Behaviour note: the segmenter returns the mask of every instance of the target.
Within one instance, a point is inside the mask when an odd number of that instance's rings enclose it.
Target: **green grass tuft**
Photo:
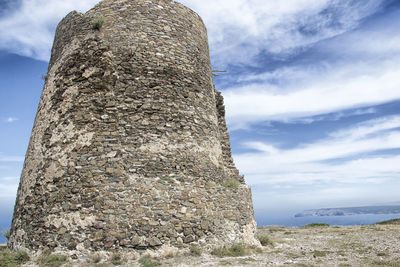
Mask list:
[[[239,263],[247,265],[248,264],[250,263],[248,262],[257,262],[257,260],[253,258],[243,258],[245,259],[241,259],[240,258]]]
[[[327,227],[331,226],[329,224],[321,223],[311,223],[313,224],[309,224],[302,227],[306,228],[319,227]]]
[[[379,252],[375,255],[380,256],[389,256],[385,253],[383,252]]]
[[[172,184],[175,183],[175,179],[170,177],[161,177],[160,180],[162,180]]]
[[[13,252],[8,249],[4,249],[6,250],[0,251],[0,266],[3,267],[15,267],[20,266],[25,263],[29,261],[30,258],[27,252],[23,251]]]
[[[200,246],[196,244],[192,244],[190,247],[190,254],[194,256],[200,256],[202,253],[201,248]]]
[[[317,250],[313,252],[313,256],[316,257],[323,257],[327,255],[329,253],[326,251],[319,251]]]
[[[224,266],[231,266],[232,264],[232,262],[227,260],[221,260],[219,263],[219,265]]]
[[[400,219],[390,219],[392,220],[388,220],[376,223],[376,224],[381,225],[395,225],[400,224]]]
[[[139,259],[139,262],[142,267],[150,267],[159,266],[162,264],[157,260],[152,258],[148,255],[144,256]]]
[[[238,188],[240,186],[240,182],[238,180],[234,179],[229,179],[225,181],[222,184],[222,186],[230,188]]]
[[[67,262],[67,256],[63,255],[52,254],[45,257],[41,260],[41,266],[52,267],[58,267],[62,265]]]
[[[371,266],[376,266],[393,267],[399,267],[400,265],[400,261],[393,261],[395,262],[389,261],[374,261]]]
[[[274,244],[272,240],[266,235],[260,235],[259,234],[258,239],[260,242],[262,246],[273,246]]]
[[[96,30],[100,30],[102,27],[105,21],[104,18],[100,17],[96,18],[92,21],[92,28]]]
[[[211,252],[211,254],[219,257],[235,257],[244,256],[247,254],[246,249],[243,243],[236,243],[229,247],[225,247],[227,246],[216,248]]]
[[[118,253],[113,253],[111,257],[111,260],[112,264],[117,265],[121,265],[123,264],[123,260],[122,256]]]

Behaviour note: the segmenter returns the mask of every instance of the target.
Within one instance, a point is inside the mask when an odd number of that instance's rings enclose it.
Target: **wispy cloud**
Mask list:
[[[99,1],[97,0],[87,0],[83,1],[79,0],[22,0],[20,7],[11,13],[5,14],[0,18],[0,23],[2,26],[0,29],[0,49],[46,61],[49,61],[51,47],[53,40],[56,25],[66,14],[73,10],[86,11]]]
[[[254,57],[263,51],[276,54],[290,54],[300,48],[314,43],[324,39],[333,37],[357,26],[360,20],[377,11],[382,4],[384,0],[347,1],[315,0],[299,0],[294,3],[288,0],[274,1],[252,0],[206,0],[202,1],[190,0],[178,1],[192,8],[202,16],[208,29],[212,54],[215,64],[222,66],[241,63],[253,64]],[[75,9],[79,11],[85,11],[95,5],[99,0],[22,0],[21,6],[11,14],[4,15],[0,19],[1,26],[0,33],[0,48],[24,55],[48,61],[56,24],[69,12]]]
[[[14,202],[15,200],[16,195],[18,186],[18,184],[14,184],[10,185],[6,184],[1,184],[0,182],[0,192],[2,192],[2,194],[0,196],[1,201]]]
[[[5,177],[0,177],[0,190],[1,194],[0,199],[1,197],[2,201],[6,200],[12,202],[14,201],[16,194],[18,186],[19,181],[19,177],[15,176],[7,176]]]
[[[287,0],[274,1],[252,0],[206,0],[202,1],[182,0],[180,2],[192,8],[202,16],[208,29],[212,56],[216,65],[221,67],[231,64],[254,64],[257,55],[263,52],[274,54],[280,57],[294,53],[300,49],[324,39],[331,38],[356,27],[362,19],[378,11],[384,1],[378,0],[355,1],[309,0],[299,0],[295,2]]]
[[[400,99],[400,72],[397,67],[399,58],[392,55],[390,59],[377,60],[368,64],[350,62],[310,69],[306,67],[277,70],[271,73],[248,77],[249,80],[257,78],[257,81],[234,87],[229,88],[224,93],[227,110],[227,119],[232,128],[239,128],[246,124],[269,120],[289,120],[335,112],[339,112],[342,110],[369,106],[388,102]],[[271,78],[279,80],[278,86]]]
[[[12,123],[18,120],[17,118],[13,117],[8,117],[5,121],[5,122],[10,123]]]
[[[0,183],[5,184],[18,184],[19,180],[19,177],[15,176],[7,176],[5,177],[1,177],[0,179]]]
[[[22,162],[24,161],[24,157],[20,156],[9,156],[1,155],[0,153],[0,162]]]
[[[390,116],[383,118],[364,122],[347,129],[334,132],[327,138],[290,149],[282,149],[263,142],[245,142],[246,147],[258,150],[258,152],[248,153],[235,155],[235,160],[240,169],[247,175],[248,181],[252,184],[268,183],[273,184],[289,183],[293,184],[304,183],[311,184],[319,181],[328,182],[351,183],[362,181],[366,183],[380,183],[388,179],[400,178],[400,165],[395,163],[400,160],[400,155],[389,153],[383,156],[368,155],[377,151],[400,148],[400,130],[399,132],[400,116]],[[340,158],[348,158],[337,163],[330,163],[325,161]]]
[[[355,140],[366,137],[372,134],[382,134],[383,131],[393,130],[396,129],[400,129],[400,116],[394,115],[395,116],[390,116],[371,120],[360,123],[355,126],[349,129],[339,130],[331,134],[332,137],[337,138],[345,138],[349,140]]]
[[[400,58],[400,49],[399,34],[400,22],[397,18],[399,14],[395,12],[380,20],[372,27],[363,27],[347,31],[334,38],[322,40],[312,48],[310,54],[311,58],[307,60],[294,60],[282,65],[279,59],[271,62],[280,62],[277,66],[267,66],[268,71],[238,75],[223,91],[227,108],[227,119],[230,129],[248,128],[250,124],[269,120],[292,121],[318,119],[310,117],[331,113],[342,116],[344,110],[362,108],[365,112],[367,107],[400,99],[400,93],[398,89],[400,85],[398,62]],[[380,10],[375,5],[375,11]],[[337,1],[342,3],[347,1]]]
[[[297,123],[310,124],[314,122],[323,121],[337,121],[347,117],[358,116],[362,115],[373,114],[377,112],[377,109],[372,107],[368,107],[370,108],[365,108],[346,110],[322,115],[302,117],[298,118],[291,118],[287,120],[282,119],[282,121],[289,123]]]

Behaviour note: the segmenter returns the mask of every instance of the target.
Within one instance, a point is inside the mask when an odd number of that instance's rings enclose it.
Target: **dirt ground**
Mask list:
[[[267,235],[272,241],[274,245],[265,246],[262,252],[242,257],[232,258],[201,257],[197,258],[177,258],[165,261],[166,265],[175,266],[342,266],[381,266],[400,267],[400,225],[370,225],[366,226],[317,227],[303,228],[273,227],[266,227],[258,230],[260,235]]]
[[[259,229],[258,235],[266,237],[272,242],[261,249],[247,249],[247,255],[238,257],[220,257],[203,252],[201,256],[196,256],[188,252],[171,253],[158,258],[149,258],[144,260],[145,253],[127,257],[122,254],[122,259],[113,262],[111,257],[87,257],[73,260],[69,258],[62,266],[86,266],[91,267],[122,266],[141,266],[145,267],[160,266],[171,266],[175,267],[194,266],[301,266],[381,266],[400,267],[400,224],[395,225],[337,226],[302,227],[298,228],[282,227],[265,227]],[[32,261],[22,266],[41,266]]]

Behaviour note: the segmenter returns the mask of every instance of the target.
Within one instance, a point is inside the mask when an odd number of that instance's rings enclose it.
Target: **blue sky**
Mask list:
[[[200,14],[208,30],[213,69],[228,70],[214,79],[216,86],[224,94],[233,153],[236,164],[252,188],[256,215],[277,211],[299,211],[310,208],[365,205],[399,201],[400,179],[400,47],[400,0],[287,0],[273,1],[257,0],[179,0]],[[86,11],[98,0],[32,0],[8,1],[0,0],[0,146],[0,226],[10,221],[21,169],[43,84],[41,75],[46,73],[55,27],[59,20],[71,10]]]

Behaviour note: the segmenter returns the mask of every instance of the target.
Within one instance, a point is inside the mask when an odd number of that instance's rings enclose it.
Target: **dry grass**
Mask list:
[[[30,257],[29,256],[26,252],[22,251],[17,252],[13,252],[8,249],[7,249],[0,251],[0,266],[3,267],[16,267],[21,265],[29,261]]]

